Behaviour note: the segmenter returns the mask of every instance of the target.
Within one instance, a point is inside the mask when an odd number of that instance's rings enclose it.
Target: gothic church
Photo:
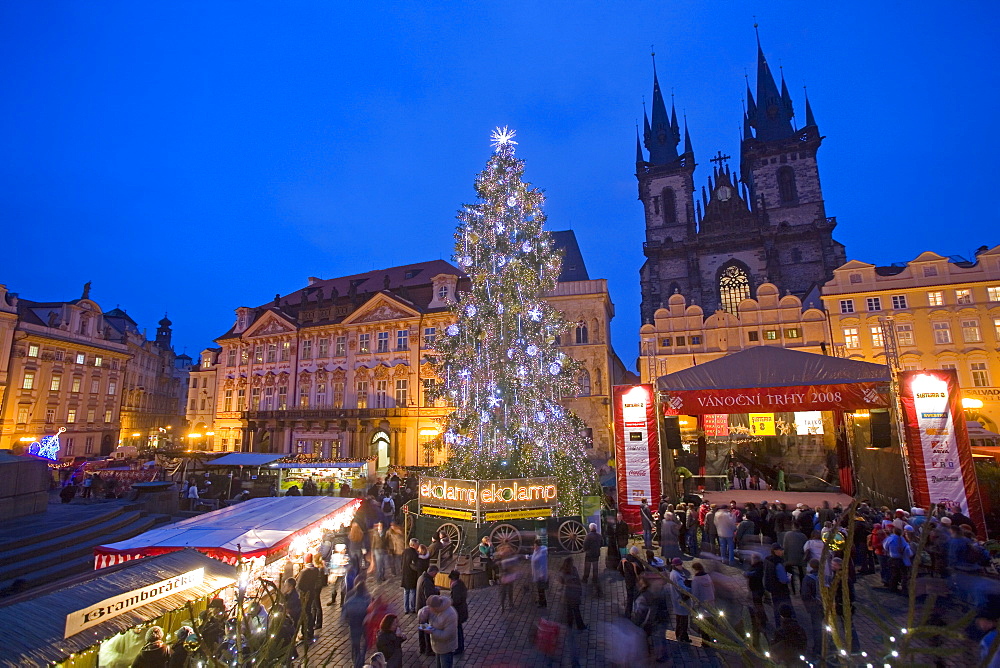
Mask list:
[[[766,282],[775,284],[783,294],[791,293],[808,301],[846,260],[844,246],[831,237],[837,220],[826,215],[818,172],[817,153],[822,141],[809,101],[805,101],[805,126],[795,129],[792,102],[783,75],[779,89],[758,42],[756,96],[747,88],[738,175],[731,170],[722,152],[713,159],[712,175],[698,197],[694,184],[695,156],[685,122],[683,152],[677,152],[682,136],[674,106],[668,115],[654,65],[651,119],[644,111],[644,142],[636,138],[636,175],[646,223],[645,258],[640,274],[642,323],[652,322],[655,310],[666,304],[671,294],[679,293],[709,315],[720,309],[733,313],[741,300],[755,295],[756,287]]]

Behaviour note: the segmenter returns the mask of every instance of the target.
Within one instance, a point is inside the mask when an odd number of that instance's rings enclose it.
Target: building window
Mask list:
[[[232,411],[233,399],[233,390],[228,389],[224,391],[223,410],[224,412],[228,412]]]
[[[30,344],[28,347],[27,356],[35,358],[39,357],[39,346],[35,344]]]
[[[189,401],[189,410],[193,412],[196,408],[196,398],[192,397]]]
[[[17,414],[17,424],[26,424],[29,420],[30,411],[29,407],[25,406],[19,406]]]
[[[854,327],[843,328],[844,339],[846,348],[853,349],[860,348],[860,341],[859,328]]]
[[[335,343],[335,356],[341,357],[346,356],[347,336],[337,336]]]
[[[62,362],[64,359],[64,351],[60,350],[58,350],[54,352],[54,360],[58,362]],[[112,368],[116,368],[118,367],[114,367]]]
[[[702,337],[700,335],[690,336],[690,344],[693,345],[700,345],[702,341]]]
[[[789,328],[785,330],[785,338],[792,339],[796,339],[801,338],[801,330],[798,328]]]
[[[23,376],[21,388],[27,390],[31,390],[34,388],[35,378],[35,372],[31,371],[26,371]]]
[[[944,303],[943,295],[943,291],[932,291],[927,293],[928,297],[928,302],[929,306],[942,306]]]
[[[119,368],[119,360],[115,359],[111,359],[111,369],[114,370],[118,370]]]
[[[993,302],[1000,301],[1000,286],[992,286],[987,288],[988,296],[988,301]]]
[[[264,359],[263,354],[263,345],[258,344],[254,348],[254,363],[263,363]]]
[[[109,381],[107,391],[107,395],[116,395],[117,386],[116,381]]]
[[[266,363],[275,363],[277,360],[277,344],[267,344],[266,353]]]
[[[191,379],[191,383],[190,387],[194,389],[198,387],[198,380],[196,377],[192,377]]]
[[[867,310],[871,312],[872,311],[882,311],[881,301],[880,297],[868,297],[866,300]]]
[[[575,344],[586,344],[589,342],[588,329],[586,324],[582,321],[575,327]]]
[[[75,377],[72,379],[71,392],[75,393],[79,393],[81,391],[81,387],[82,379],[79,377]]]
[[[957,364],[953,363],[941,363],[940,367],[942,368],[940,369],[953,370],[957,370]]]
[[[396,350],[400,351],[405,351],[409,349],[409,329],[404,329],[402,330],[397,330]]]
[[[972,289],[955,289],[956,303],[960,305],[973,304]]]
[[[246,407],[246,389],[237,389],[237,398],[236,411],[244,411]]]
[[[973,383],[974,387],[989,387],[989,377],[986,362],[971,362],[971,368]]]
[[[99,393],[100,389],[100,383],[99,379],[92,379],[90,387],[90,393],[95,394]]]
[[[302,344],[302,351],[301,353],[302,359],[312,359],[312,340],[305,340]]]
[[[287,409],[287,400],[288,390],[287,386],[282,386],[278,388],[278,402],[277,409],[282,411]]]
[[[299,391],[299,399],[298,404],[299,408],[309,408],[309,393],[308,388],[302,387]]]
[[[111,423],[112,421],[112,415],[113,411],[110,409],[106,409],[104,415],[104,422],[107,423]]]
[[[323,358],[328,357],[329,353],[329,338],[319,338],[318,341],[318,357]]]
[[[778,340],[778,330],[764,330],[764,336],[765,340]]]
[[[227,350],[227,367],[236,367],[237,352],[235,348]]]
[[[908,308],[906,295],[895,295],[891,297],[892,304],[892,308],[896,310],[906,309]]]
[[[962,324],[963,340],[968,343],[982,342],[982,338],[979,321],[975,319],[970,319],[968,320],[962,320]]]
[[[333,404],[334,408],[343,408],[344,398],[344,392],[345,384],[341,382],[333,383]]]
[[[75,423],[77,416],[77,409],[68,409],[66,421],[69,423]]]
[[[422,381],[422,406],[427,407],[434,405],[434,395],[436,388],[436,383],[434,378],[424,378]]]
[[[260,410],[261,406],[261,393],[260,388],[251,388],[250,406],[250,410],[255,411]]]
[[[423,331],[423,346],[428,349],[433,349],[435,344],[436,332],[436,327],[425,327]]]
[[[792,204],[796,203],[798,198],[794,171],[791,167],[786,166],[778,169],[777,176],[779,196],[781,204]]]
[[[389,351],[389,332],[377,332],[376,341],[377,348],[376,352],[380,353],[384,353]]]
[[[1000,318],[994,318],[993,322],[994,326],[994,334],[996,339],[1000,341]]]
[[[749,331],[748,334],[748,341],[753,342],[758,342],[760,337],[759,336],[759,332],[757,331]]]
[[[242,346],[240,350],[240,363],[245,365],[249,362],[249,358],[250,352],[248,346]]]
[[[85,354],[81,353],[77,353],[75,357],[75,363],[81,365],[85,364]]]
[[[320,382],[316,384],[316,407],[321,408],[325,408],[327,405],[327,384],[324,382]]]
[[[359,335],[358,340],[359,340],[358,353],[370,353],[370,333],[364,333]],[[338,339],[338,350],[339,348],[339,337]]]
[[[356,398],[357,408],[363,409],[368,407],[368,381],[362,380],[357,382],[356,387]]]
[[[387,400],[388,380],[383,379],[381,380],[377,380],[375,384],[375,408],[387,408]]]
[[[732,314],[736,314],[739,303],[751,296],[749,274],[744,268],[736,264],[730,264],[723,269],[718,280],[720,299],[723,309]]]
[[[663,222],[666,224],[672,224],[677,222],[676,207],[676,197],[674,191],[670,188],[664,188],[662,192],[663,216]]]
[[[863,282],[863,278],[862,274],[858,273],[851,273],[849,277],[849,282],[852,284],[859,284]]]
[[[873,325],[869,327],[872,339],[873,348],[884,348],[884,339],[882,327],[879,325]]]
[[[901,323],[896,325],[897,341],[900,346],[914,346],[914,335],[912,323]]]
[[[395,405],[398,407],[405,407],[407,403],[408,385],[408,379],[397,379],[395,382]]]
[[[686,337],[684,336],[679,336],[675,337],[675,342],[676,346],[685,346],[686,344]]]
[[[61,385],[61,376],[55,373],[50,380],[50,391],[55,392],[59,392]]]
[[[94,437],[88,436],[85,440],[84,454],[93,454]]]
[[[100,356],[95,356],[94,361],[94,366],[97,367],[102,367],[103,363],[103,358]]]
[[[274,407],[274,387],[265,387],[264,392],[262,406],[262,410],[267,411],[271,411]]]
[[[591,377],[589,372],[585,369],[581,369],[578,378],[578,396],[591,396]]]
[[[923,277],[934,277],[938,275],[938,271],[936,266],[925,266],[923,269]]]
[[[45,415],[45,424],[52,424],[55,420],[55,408],[47,408]]]
[[[66,441],[66,451],[65,451],[67,455],[72,455],[74,452],[74,438],[67,438]]]
[[[673,345],[672,338],[668,337],[666,338],[662,338],[660,342],[661,347],[670,347]]]
[[[201,387],[203,388],[207,388],[208,384],[208,379],[209,378],[205,377],[201,379]]]
[[[950,323],[946,322],[935,322],[933,325],[934,336],[936,344],[950,344],[952,341]]]
[[[96,419],[96,409],[88,409],[87,414],[87,423],[94,423]]]
[[[290,351],[291,343],[287,341],[280,343],[280,361],[286,362],[290,360]]]

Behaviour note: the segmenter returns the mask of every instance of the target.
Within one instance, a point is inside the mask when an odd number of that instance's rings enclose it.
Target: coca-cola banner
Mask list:
[[[889,407],[888,384],[871,382],[857,382],[840,384],[758,388],[710,389],[667,391],[662,403],[665,415],[697,415],[721,413],[749,413],[868,409]]]
[[[630,524],[639,523],[639,508],[641,499],[645,498],[653,509],[657,508],[661,497],[660,462],[656,408],[653,386],[649,384],[616,386],[613,389],[616,456],[616,475],[619,509]]]
[[[903,408],[907,451],[914,502],[918,506],[926,508],[932,503],[945,503],[958,508],[976,523],[978,529],[982,530],[985,525],[964,415],[960,403],[960,394],[955,370],[904,371],[900,375],[900,397]]]

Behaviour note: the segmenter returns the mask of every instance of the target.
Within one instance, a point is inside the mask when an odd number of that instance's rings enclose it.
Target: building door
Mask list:
[[[390,436],[384,431],[380,430],[375,432],[372,438],[373,449],[377,458],[377,471],[384,473],[390,464],[389,450],[390,446]]]

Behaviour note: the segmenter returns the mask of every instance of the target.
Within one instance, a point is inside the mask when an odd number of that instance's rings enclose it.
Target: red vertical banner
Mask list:
[[[615,386],[613,390],[616,458],[616,472],[618,507],[628,523],[634,524],[639,522],[639,508],[641,499],[646,498],[650,506],[655,509],[659,504],[661,493],[659,439],[654,389],[650,384]]]
[[[725,437],[729,436],[729,414],[705,414],[700,416],[703,422],[703,430],[706,437]]]
[[[932,503],[944,503],[956,508],[973,520],[980,532],[985,531],[985,519],[979,493],[964,413],[960,404],[960,392],[955,369],[906,371],[900,373],[900,396],[903,412],[906,446],[914,504],[926,508]]]

